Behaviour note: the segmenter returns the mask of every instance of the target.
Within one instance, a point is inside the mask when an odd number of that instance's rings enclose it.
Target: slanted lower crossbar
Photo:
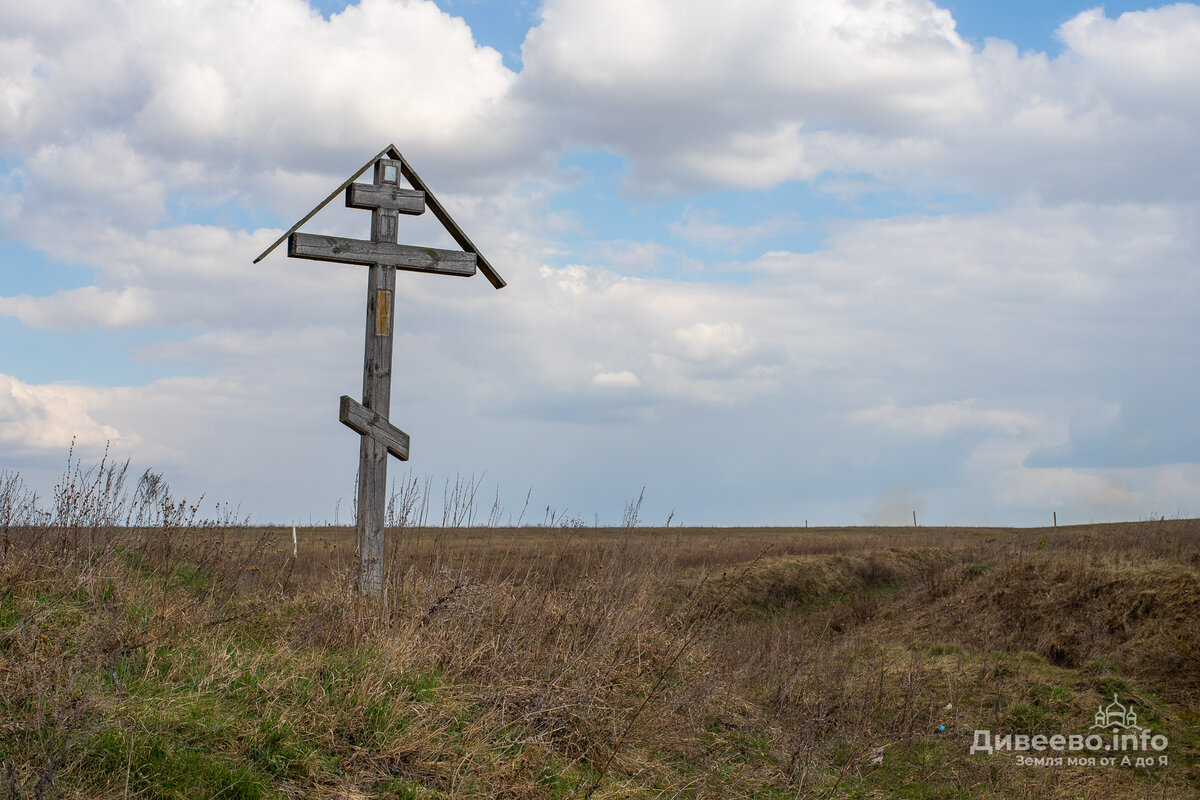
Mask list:
[[[340,399],[339,419],[345,425],[361,435],[370,437],[385,447],[389,453],[402,461],[407,461],[409,457],[410,436],[390,423],[379,414],[372,411],[348,396],[344,395]]]

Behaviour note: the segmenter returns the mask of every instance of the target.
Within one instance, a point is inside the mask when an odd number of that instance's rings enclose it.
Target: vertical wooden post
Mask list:
[[[384,539],[388,452],[385,445],[369,435],[362,435],[360,446],[359,485],[357,532],[358,587],[361,594],[375,595],[382,587],[384,555]],[[395,268],[373,265],[370,269],[368,292],[363,394],[363,405],[387,419],[390,409],[390,396]]]
[[[359,487],[356,552],[358,589],[362,595],[375,595],[382,589],[385,546],[387,475],[388,449],[371,435],[362,435],[360,446]],[[385,419],[389,418],[394,323],[395,267],[374,264],[369,268],[362,405]],[[373,210],[371,232],[373,242],[397,242],[398,210],[377,207]],[[398,183],[399,167],[395,162],[381,160],[375,164],[375,185]]]
[[[397,269],[448,275],[472,276],[479,268],[497,290],[507,285],[440,204],[396,148],[390,144],[255,259],[258,264],[286,239],[289,257],[369,266],[362,404],[347,395],[340,396],[339,421],[360,435],[360,458],[356,497],[356,540],[354,577],[358,590],[365,595],[375,595],[383,589],[387,493],[387,455],[408,461],[410,436],[390,423],[390,392],[393,346],[395,296],[395,273]],[[300,233],[298,229],[344,190],[346,207],[373,211],[370,241]],[[463,250],[459,251],[397,244],[399,214],[422,214],[427,207]],[[373,184],[354,182],[374,164]],[[413,187],[407,190],[400,185],[402,178]]]

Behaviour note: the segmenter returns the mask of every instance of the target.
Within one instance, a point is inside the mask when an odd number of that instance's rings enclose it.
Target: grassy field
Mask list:
[[[294,558],[290,529],[246,527],[220,515],[208,522],[162,487],[128,493],[102,471],[68,478],[43,510],[12,474],[0,479],[0,797],[197,798],[700,798],[1200,798],[1200,520],[1175,520],[1048,529],[918,528],[767,529],[398,527],[390,532],[385,596],[365,603],[347,585],[354,535],[345,528],[301,528]],[[978,728],[1012,736],[1088,735],[1097,709],[1117,696],[1170,745],[1148,766],[1067,765],[1066,757],[1101,753],[970,752]],[[1062,754],[1061,767],[1020,762]]]

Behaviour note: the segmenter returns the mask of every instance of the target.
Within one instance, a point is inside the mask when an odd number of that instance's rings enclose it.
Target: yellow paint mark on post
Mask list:
[[[391,323],[392,311],[392,291],[388,290],[379,290],[377,294],[376,336],[390,336],[392,327]]]

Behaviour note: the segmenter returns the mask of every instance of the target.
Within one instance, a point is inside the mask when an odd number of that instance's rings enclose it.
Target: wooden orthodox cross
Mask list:
[[[396,270],[401,270],[472,277],[478,268],[498,290],[507,285],[457,225],[393,145],[378,154],[253,261],[258,263],[287,238],[289,257],[361,265],[369,267],[366,318],[366,334],[362,403],[344,395],[340,399],[339,420],[361,436],[358,480],[356,560],[356,583],[361,594],[375,594],[381,590],[383,576],[387,454],[408,461],[410,437],[389,421]],[[344,189],[346,207],[373,211],[370,241],[299,233],[298,229]],[[399,214],[421,214],[428,207],[463,250],[457,251],[397,244]],[[375,178],[371,184],[353,182],[373,165]],[[401,176],[414,188],[401,188]]]

